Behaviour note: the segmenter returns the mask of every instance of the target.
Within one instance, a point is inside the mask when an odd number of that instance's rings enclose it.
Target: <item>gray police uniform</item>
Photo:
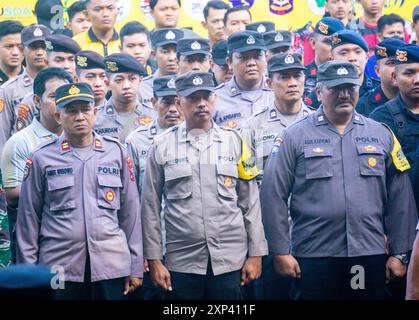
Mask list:
[[[209,259],[215,276],[241,269],[247,256],[262,256],[267,253],[266,242],[260,218],[260,206],[258,196],[258,188],[255,180],[246,181],[255,177],[255,171],[242,163],[248,163],[250,155],[238,132],[218,127],[215,123],[208,132],[204,133],[193,130],[188,132],[184,123],[168,130],[155,139],[150,149],[143,180],[142,209],[144,241],[144,256],[148,259],[162,259],[162,245],[160,229],[161,200],[165,200],[164,215],[166,230],[167,250],[166,254],[167,268],[171,271],[206,275]]]
[[[214,110],[213,119],[217,125],[232,129],[240,130],[244,122],[254,114],[260,112],[273,103],[274,97],[272,91],[267,87],[265,76],[262,80],[261,88],[253,91],[248,91],[240,89],[235,80],[234,76],[229,82],[222,84],[216,88],[217,98]]]
[[[130,276],[142,277],[143,273],[142,240],[140,211],[138,193],[130,159],[125,149],[114,139],[95,135],[93,144],[87,156],[82,159],[66,139],[64,134],[59,138],[45,143],[35,150],[27,162],[25,178],[23,182],[20,196],[17,227],[17,263],[42,264],[50,267],[57,265],[64,267],[65,281],[78,282],[85,281],[85,266],[87,262],[87,254],[90,258],[91,282]]]
[[[264,224],[270,252],[274,254],[291,254],[298,257],[352,257],[386,254],[385,236],[388,238],[388,249],[391,254],[405,253],[411,250],[415,234],[414,228],[417,221],[415,204],[407,172],[409,165],[401,150],[400,145],[394,135],[381,124],[355,113],[342,136],[327,119],[321,107],[317,112],[285,130],[284,136],[276,141],[266,165],[261,191],[261,200]],[[290,212],[293,222],[290,241],[287,198],[291,193]]]
[[[141,104],[137,103],[127,120],[123,119],[117,112],[112,99],[110,99],[104,107],[99,110],[97,119],[94,126],[94,130],[99,134],[113,137],[119,139],[119,141],[124,142],[127,136],[132,132],[139,127],[144,127],[152,123],[156,117],[156,113],[154,109],[145,104]]]
[[[137,95],[138,100],[147,105],[151,106],[151,99],[153,96],[153,83],[154,79],[158,77],[157,75],[158,69],[154,74],[144,78],[139,87]]]
[[[35,118],[39,119],[39,110],[36,106],[33,100],[34,93],[28,93],[30,94],[26,95],[20,104],[17,112],[17,116],[14,128],[17,132],[28,126],[32,123],[33,119]]]
[[[16,122],[19,105],[24,97],[33,91],[33,80],[25,70],[23,73],[3,84],[0,88],[0,155],[7,140],[15,131],[14,126]]]

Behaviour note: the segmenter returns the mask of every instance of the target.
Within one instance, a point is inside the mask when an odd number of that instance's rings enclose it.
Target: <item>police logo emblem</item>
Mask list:
[[[294,58],[290,55],[287,55],[284,60],[285,63],[287,64],[291,64],[295,62]]]
[[[170,30],[166,33],[165,38],[168,40],[172,40],[176,38],[176,36],[174,32]]]
[[[79,56],[77,56],[77,65],[81,67],[87,67],[87,57]]]
[[[32,158],[28,158],[26,162],[25,168],[24,171],[24,175],[23,179],[25,180],[28,176],[30,172],[30,169],[33,163]]]
[[[368,165],[371,167],[375,167],[377,165],[377,161],[375,157],[372,157],[368,158]]]
[[[202,85],[203,83],[203,81],[201,77],[197,76],[195,77],[194,77],[193,81],[192,81],[195,86]]]
[[[114,113],[114,109],[110,106],[106,108],[106,114],[109,114],[107,115],[112,114]]]
[[[153,122],[153,118],[152,118],[148,116],[145,116],[138,119],[138,124],[142,126],[145,125],[149,124]]]
[[[106,66],[109,71],[113,72],[117,72],[118,70],[118,68],[116,62],[108,61],[106,61]]]
[[[369,152],[374,152],[378,149],[376,147],[371,145],[366,145],[368,146],[364,146],[364,151]]]
[[[257,29],[257,32],[261,33],[265,33],[266,31],[266,27],[262,24],[260,24]]]
[[[278,32],[275,37],[274,40],[275,42],[279,42],[284,40],[284,39],[281,33],[279,32]]]
[[[175,81],[175,79],[174,78],[170,79],[167,83],[167,87],[172,89],[175,88],[176,88]]]
[[[80,93],[80,89],[78,88],[74,85],[72,85],[69,90],[68,93],[71,95],[76,95]]]
[[[278,136],[274,141],[274,145],[276,146],[280,146],[283,142],[284,141],[283,138]]]
[[[45,41],[46,49],[49,50],[53,50],[54,49],[52,44],[51,41]]]
[[[330,27],[322,22],[319,22],[319,31],[322,33],[327,35],[328,33],[328,28]]]
[[[381,46],[376,45],[378,46],[376,46],[376,51],[377,55],[381,56],[382,57],[388,57],[386,50],[386,48]]]
[[[344,75],[348,75],[348,70],[346,68],[342,67],[337,70],[337,75],[341,75],[340,76]]]
[[[323,153],[324,151],[325,150],[319,147],[315,147],[317,148],[313,148],[312,151],[316,153]]]
[[[252,45],[255,44],[256,40],[255,39],[251,34],[247,39],[246,42],[248,45]]]
[[[233,129],[237,127],[237,123],[233,120],[229,121],[225,124],[225,127],[229,129]]]
[[[234,184],[233,179],[230,177],[225,177],[224,181],[224,185],[228,188],[231,188]]]
[[[330,38],[332,42],[332,44],[336,44],[335,45],[341,42],[341,38],[340,40],[339,35],[335,34],[336,35],[332,35]]]
[[[397,50],[396,53],[396,59],[401,62],[406,62],[407,60],[407,52],[402,50]]]
[[[4,110],[5,102],[3,99],[0,99],[0,113]]]
[[[191,45],[191,49],[196,50],[200,50],[201,48],[201,46],[199,42],[198,41],[194,41]]]
[[[111,190],[110,190],[106,192],[105,197],[106,201],[111,202],[113,202],[115,198],[115,193]]]
[[[39,37],[41,37],[43,34],[42,30],[38,27],[34,30],[34,36]]]

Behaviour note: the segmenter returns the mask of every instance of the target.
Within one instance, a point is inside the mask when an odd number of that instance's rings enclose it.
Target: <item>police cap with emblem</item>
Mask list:
[[[403,41],[398,38],[387,38],[382,41],[375,46],[374,51],[376,59],[377,60],[378,60],[390,57],[395,57],[397,49],[398,49],[405,45]]]
[[[270,50],[280,47],[291,47],[292,45],[292,33],[288,31],[278,30],[280,31],[273,31],[263,34],[263,38],[267,49]]]
[[[401,47],[401,48],[396,51],[395,60],[395,64],[402,64],[419,63],[419,46],[414,44],[408,44]]]
[[[141,76],[147,76],[147,73],[143,65],[138,62],[135,58],[128,54],[122,53],[115,53],[104,58],[105,68],[106,72],[113,73],[118,73],[131,72],[136,73]]]
[[[362,83],[358,76],[358,72],[355,66],[351,63],[347,61],[341,60],[332,60],[322,64],[318,68],[317,81],[327,86],[331,87],[338,86],[344,84],[352,84],[360,86]]]
[[[212,48],[212,56],[214,63],[215,63],[220,66],[223,66],[227,64],[226,59],[228,55],[228,49],[227,40],[220,40],[215,43]]]
[[[204,72],[192,71],[177,77],[175,84],[176,84],[176,88],[178,96],[188,96],[192,94],[197,91],[209,91],[213,92],[215,89],[215,87],[212,74]]]
[[[188,56],[196,54],[199,54],[210,55],[210,47],[209,42],[207,39],[201,38],[186,38],[188,39],[183,39],[179,40],[177,47],[177,56]]]
[[[164,76],[156,78],[153,81],[153,90],[154,96],[158,97],[171,96],[175,96],[177,95],[176,88],[176,76],[172,75],[168,75],[170,76]]]
[[[76,55],[76,68],[79,69],[105,69],[104,59],[103,56],[93,51],[85,50],[81,51],[79,51]]]
[[[249,31],[255,31],[259,33],[263,34],[267,32],[274,31],[275,29],[275,24],[272,22],[266,21],[262,21],[260,22],[256,22],[247,24],[245,28]]]
[[[345,29],[345,25],[339,20],[335,18],[331,17],[326,17],[318,21],[318,22],[315,27],[315,33],[326,36],[329,36],[337,32]]]
[[[304,70],[306,69],[301,61],[301,57],[299,54],[293,53],[295,54],[277,54],[271,57],[271,58],[268,62],[268,70],[271,74],[271,72],[276,72],[285,70],[294,69]]]
[[[165,45],[172,44],[177,44],[179,40],[183,38],[184,37],[184,33],[181,29],[173,28],[161,28],[153,31],[151,35],[151,42],[154,49],[158,48],[156,47],[161,47]]]
[[[46,27],[42,25],[31,25],[26,27],[22,30],[21,35],[22,42],[24,46],[27,46],[37,41],[45,41],[46,37],[51,34],[51,30]]]
[[[46,48],[47,51],[62,52],[70,53],[75,54],[81,50],[81,49],[79,45],[76,41],[69,37],[61,34],[55,34],[51,35],[48,35],[45,40]]]
[[[55,93],[55,102],[58,108],[62,108],[76,101],[82,101],[87,102],[93,105],[95,104],[93,90],[89,84],[82,82],[77,83],[72,83],[63,85],[58,88]]]
[[[229,36],[227,40],[229,53],[231,54],[234,52],[244,52],[252,50],[266,50],[266,49],[262,34],[254,31],[243,31],[241,32],[236,32]]]
[[[357,45],[367,52],[369,51],[368,46],[366,42],[362,37],[361,35],[353,31],[349,30],[342,30],[337,32],[331,36],[331,41],[332,49],[345,44],[355,44]]]

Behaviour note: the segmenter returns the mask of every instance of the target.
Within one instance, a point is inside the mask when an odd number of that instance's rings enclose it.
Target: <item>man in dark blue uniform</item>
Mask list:
[[[398,88],[393,81],[392,74],[394,72],[395,66],[394,62],[397,49],[403,46],[405,43],[399,39],[395,38],[390,38],[382,41],[374,48],[376,63],[375,69],[381,80],[381,86],[377,86],[366,95],[360,98],[356,108],[356,111],[362,115],[369,116],[372,111],[397,96],[398,92]]]

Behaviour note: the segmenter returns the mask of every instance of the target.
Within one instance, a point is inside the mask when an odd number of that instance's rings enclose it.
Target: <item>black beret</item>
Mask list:
[[[355,44],[359,46],[367,52],[369,51],[368,46],[366,42],[362,37],[361,35],[353,31],[349,30],[341,30],[331,36],[331,40],[332,48],[333,49],[339,46],[350,43],[351,44]]]
[[[82,50],[84,51],[79,51],[76,55],[76,68],[79,69],[94,69],[98,68],[101,69],[105,69],[104,59],[103,56],[96,52],[87,50]]]
[[[135,58],[130,55],[123,53],[115,53],[104,58],[105,70],[110,73],[116,73],[133,72],[138,74],[141,76],[147,76],[147,73],[143,65],[140,64]]]
[[[81,50],[80,46],[79,45],[76,41],[69,37],[61,34],[54,34],[46,37],[45,43],[46,45],[46,50],[48,51],[61,52],[65,52],[75,54]]]
[[[90,103],[94,106],[94,94],[92,89],[90,85],[86,83],[82,82],[72,83],[63,85],[58,88],[55,93],[55,102],[57,106],[61,108],[65,107],[71,103],[77,101],[84,101]]]
[[[329,36],[337,32],[345,29],[345,25],[339,20],[333,17],[326,17],[318,21],[318,22],[315,27],[315,33],[320,34],[325,36]]]
[[[215,87],[213,79],[213,75],[211,73],[192,71],[179,76],[178,76],[176,80],[176,88],[178,96],[188,96],[192,94],[197,91],[214,91]]]
[[[390,57],[395,57],[397,49],[398,49],[405,45],[403,41],[398,38],[387,38],[389,39],[385,39],[376,45],[374,49],[376,60],[378,60]]]
[[[396,51],[396,55],[395,64],[404,64],[415,63],[419,63],[419,46],[414,44],[406,44]]]

